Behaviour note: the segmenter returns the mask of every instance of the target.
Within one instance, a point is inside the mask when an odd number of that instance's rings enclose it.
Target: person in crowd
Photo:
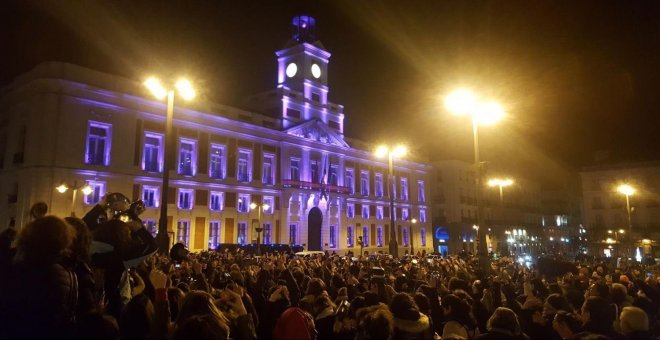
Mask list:
[[[357,332],[357,339],[382,339],[387,340],[395,338],[394,317],[385,304],[379,304],[374,306],[363,308],[359,310],[356,316],[358,321]]]
[[[581,328],[581,323],[578,316],[568,312],[561,310],[556,313],[552,322],[552,326],[555,333],[562,339],[573,339],[574,334],[578,333]],[[536,334],[531,339],[541,339],[544,337],[542,335]]]
[[[75,237],[75,229],[62,219],[54,216],[47,216],[36,219],[22,228],[18,236],[14,263],[9,272],[5,272],[0,302],[0,337],[47,337],[62,338],[72,335],[75,324],[78,295],[78,281],[74,272],[68,269],[61,264],[69,254]]]
[[[441,304],[444,314],[445,323],[442,332],[442,338],[455,338],[464,339],[476,337],[479,333],[476,321],[472,315],[470,305],[464,300],[453,294],[449,294],[442,297]]]
[[[487,326],[487,332],[476,337],[476,339],[482,340],[487,339],[529,339],[529,337],[523,333],[517,316],[512,310],[505,307],[498,307],[488,321]]]
[[[407,293],[396,293],[392,299],[389,308],[394,318],[394,338],[399,339],[433,339],[433,329],[429,317],[420,312],[412,297]]]
[[[622,334],[628,339],[649,339],[653,338],[653,334],[650,330],[648,314],[638,307],[626,306],[622,310],[619,322]]]
[[[613,324],[616,318],[616,312],[614,307],[604,298],[600,296],[590,296],[585,302],[581,310],[581,317],[583,322],[582,331],[575,336],[577,337],[590,336],[602,336],[612,338],[622,338],[622,335],[618,333],[614,330]]]

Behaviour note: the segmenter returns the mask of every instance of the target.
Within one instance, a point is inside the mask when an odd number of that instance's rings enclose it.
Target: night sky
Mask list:
[[[330,100],[345,105],[346,135],[370,141],[403,141],[430,158],[472,158],[471,127],[468,120],[449,115],[442,106],[442,97],[456,87],[465,86],[499,102],[508,110],[508,118],[496,126],[481,128],[482,158],[506,169],[533,165],[548,170],[572,170],[599,162],[634,161],[660,159],[660,66],[660,2],[654,1],[216,1],[3,1],[0,10],[0,85],[7,85],[14,77],[47,60],[65,61],[141,81],[147,74],[190,75],[208,99],[240,107],[245,95],[274,88],[276,81],[275,51],[283,47],[290,35],[291,17],[305,12],[317,18],[317,36],[332,55],[329,66]]]

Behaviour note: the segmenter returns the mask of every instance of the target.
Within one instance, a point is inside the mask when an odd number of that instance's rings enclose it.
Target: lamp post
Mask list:
[[[160,215],[158,225],[158,231],[159,249],[162,254],[167,254],[169,249],[169,236],[167,226],[167,217],[169,182],[169,172],[172,168],[173,159],[171,154],[173,150],[173,143],[172,139],[174,100],[175,93],[174,89],[164,87],[156,77],[150,77],[144,83],[145,87],[159,100],[167,99],[166,131],[165,129],[164,140],[165,148],[163,160],[163,172],[162,185],[160,197]],[[190,82],[186,80],[182,79],[175,83],[175,87],[178,91],[180,96],[187,100],[192,100],[196,94]]]
[[[478,132],[478,128],[479,124],[485,124],[492,125],[504,117],[504,109],[494,101],[479,101],[475,95],[469,90],[462,89],[451,93],[445,99],[444,103],[447,110],[453,114],[462,115],[470,115],[472,122],[474,157],[474,163],[477,168],[476,187],[477,225],[481,227],[483,215],[481,201],[482,173],[482,168],[479,155]],[[479,241],[479,263],[485,275],[490,271],[490,261],[487,252],[486,246],[485,233],[481,233]]]
[[[477,252],[478,246],[481,243],[479,239],[479,226],[474,224],[472,229],[476,231],[476,237],[474,245],[475,250],[475,254]]]
[[[269,210],[271,205],[267,204],[262,204],[260,205],[253,202],[250,205],[251,210],[253,210],[258,208],[258,223],[256,228],[253,229],[257,232],[256,246],[257,244],[257,255],[261,255],[260,247],[261,241],[261,233],[263,230],[263,226],[261,222],[261,216],[262,210]]]
[[[619,251],[620,243],[619,245],[618,235],[620,234],[624,234],[626,230],[622,229],[618,229],[620,230],[608,230],[608,234],[614,234],[615,236],[615,242],[617,247],[616,250],[616,256],[618,259],[619,255]]]
[[[390,229],[389,252],[394,258],[398,258],[398,244],[396,238],[396,233],[394,213],[394,190],[395,186],[393,172],[393,161],[394,157],[403,157],[407,152],[406,146],[400,145],[393,148],[383,145],[377,148],[375,152],[376,157],[381,158],[388,157],[389,165],[389,176],[390,186],[389,190],[390,202]]]
[[[410,250],[411,256],[414,256],[414,252],[413,241],[414,240],[413,233],[413,228],[416,223],[417,223],[417,219],[416,218],[412,218],[411,220],[410,233],[409,237],[410,239]]]
[[[625,196],[626,200],[626,209],[627,213],[629,238],[631,246],[634,246],[634,242],[632,234],[632,223],[631,216],[630,197],[636,192],[635,188],[628,184],[622,184],[617,187],[617,191]]]
[[[86,184],[79,186],[75,180],[73,185],[68,185],[64,183],[55,188],[59,193],[65,193],[68,189],[72,190],[71,212],[71,216],[75,218],[75,213],[74,211],[77,194],[78,191],[81,191],[84,195],[88,195],[93,192],[93,188]]]

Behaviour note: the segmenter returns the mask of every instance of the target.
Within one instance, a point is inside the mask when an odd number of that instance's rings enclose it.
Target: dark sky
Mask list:
[[[371,141],[402,140],[432,157],[472,159],[470,122],[447,114],[442,105],[442,97],[455,87],[469,86],[485,97],[496,99],[507,109],[508,118],[496,126],[481,128],[482,158],[500,165],[535,164],[547,169],[573,169],[593,163],[595,153],[609,156],[609,161],[660,159],[660,114],[660,2],[656,1],[339,1],[54,1],[4,1],[0,7],[0,84],[5,85],[17,75],[46,60],[66,61],[139,80],[148,74],[190,75],[203,90],[205,96],[216,101],[239,106],[244,95],[273,88],[276,80],[275,51],[283,46],[289,37],[291,17],[306,12],[317,18],[317,36],[333,55],[330,62],[330,100],[345,105],[347,135]]]

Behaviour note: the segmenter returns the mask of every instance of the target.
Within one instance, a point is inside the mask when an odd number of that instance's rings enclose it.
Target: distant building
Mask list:
[[[251,202],[269,206],[261,215],[262,242],[302,245],[311,250],[345,251],[359,249],[356,238],[363,237],[365,252],[387,251],[390,234],[390,214],[394,214],[401,255],[413,245],[415,252],[432,249],[430,194],[429,187],[431,166],[410,156],[394,164],[396,193],[390,193],[387,161],[374,158],[371,144],[345,138],[343,106],[328,101],[328,66],[330,54],[315,37],[315,20],[307,16],[297,16],[293,22],[293,37],[282,50],[277,51],[277,82],[275,90],[251,97],[249,111],[201,100],[189,103],[176,101],[174,117],[174,162],[168,195],[168,232],[174,242],[183,242],[192,250],[212,249],[221,243],[251,243],[257,238],[258,212],[250,209]],[[73,65],[53,62],[42,64],[19,77],[0,95],[0,197],[8,199],[0,203],[0,228],[19,227],[28,222],[28,213],[33,202],[44,201],[49,205],[51,214],[66,216],[73,212],[80,217],[108,192],[122,192],[134,199],[143,198],[148,208],[142,217],[153,234],[157,231],[164,152],[165,104],[150,97],[141,83]],[[72,186],[91,185],[92,193],[72,195],[72,189],[60,194],[55,188],[63,183]],[[390,194],[396,195],[393,212],[389,210]]]
[[[660,237],[660,162],[625,163],[584,168],[580,173],[582,182],[584,225],[589,236],[589,244],[592,251],[599,255],[613,255],[618,251],[632,251],[632,256],[638,247],[645,254],[650,254],[656,257],[660,257],[660,245],[657,241]],[[628,184],[635,189],[635,193],[629,197],[630,209],[630,226],[628,220],[628,209],[625,195],[617,191],[617,187],[622,184]],[[629,249],[632,244],[635,249]]]

